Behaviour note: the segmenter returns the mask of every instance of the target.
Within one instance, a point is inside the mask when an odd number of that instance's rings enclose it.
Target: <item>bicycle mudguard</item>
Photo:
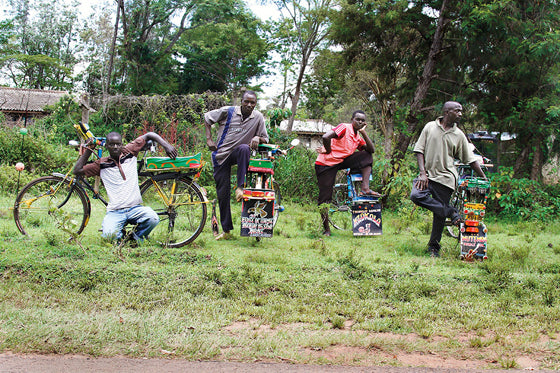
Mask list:
[[[167,157],[146,157],[145,162],[146,170],[155,171],[161,170],[162,171],[177,170],[186,169],[190,170],[202,168],[202,153],[198,153],[191,156],[178,157],[174,159]]]

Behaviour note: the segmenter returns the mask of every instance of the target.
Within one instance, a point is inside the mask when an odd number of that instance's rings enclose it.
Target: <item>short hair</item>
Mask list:
[[[364,111],[362,110],[357,110],[353,112],[352,115],[351,119],[355,119],[354,118],[356,114],[362,114],[366,115]]]
[[[450,110],[451,110],[458,106],[456,105],[462,105],[458,102],[454,101],[449,101],[445,102],[442,108],[442,112],[445,113]]]
[[[119,132],[113,131],[111,132],[109,132],[106,136],[107,140],[110,136],[111,137],[117,136],[121,138],[121,142],[122,140],[122,136]]]
[[[257,98],[257,94],[253,91],[252,90],[249,90],[245,91],[242,95],[242,100],[244,99],[247,94],[255,96],[255,98]]]

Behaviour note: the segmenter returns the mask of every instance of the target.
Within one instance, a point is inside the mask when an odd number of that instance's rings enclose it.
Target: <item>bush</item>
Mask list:
[[[0,165],[14,165],[18,162],[24,162],[26,172],[42,175],[49,174],[55,171],[60,172],[66,171],[69,165],[73,164],[77,158],[77,153],[73,150],[69,148],[63,148],[58,145],[49,144],[43,136],[37,137],[30,132],[29,134],[24,136],[20,135],[18,128],[9,129],[5,128],[0,128]]]
[[[500,217],[518,220],[528,220],[551,221],[560,216],[560,186],[545,186],[536,181],[524,178],[518,179],[513,179],[513,169],[504,167],[500,171],[500,172],[491,176],[492,187],[488,205],[490,212]]]

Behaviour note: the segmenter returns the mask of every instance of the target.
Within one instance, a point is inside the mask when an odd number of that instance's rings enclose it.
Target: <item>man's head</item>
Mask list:
[[[122,138],[121,134],[120,134],[116,132],[109,132],[111,133],[107,134],[106,139],[105,146],[109,153],[110,157],[114,159],[114,160],[118,160],[122,150],[123,149]]]
[[[248,116],[252,113],[256,106],[257,102],[257,96],[255,92],[253,91],[245,91],[242,97],[241,108],[242,113],[244,116]]]
[[[455,123],[459,123],[462,116],[462,106],[460,103],[453,101],[449,101],[444,103],[442,111],[443,111],[443,119],[444,123],[451,125]]]
[[[352,120],[352,124],[355,130],[359,130],[363,128],[366,124],[366,116],[364,111],[360,110],[357,110],[353,112],[351,120]]]

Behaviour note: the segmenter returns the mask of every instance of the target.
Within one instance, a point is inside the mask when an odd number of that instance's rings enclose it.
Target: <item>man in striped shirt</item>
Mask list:
[[[139,137],[132,142],[123,147],[122,136],[116,132],[112,132],[107,135],[105,145],[110,157],[103,157],[92,163],[86,164],[95,146],[90,138],[86,141],[85,150],[78,160],[74,168],[74,174],[78,176],[100,176],[106,189],[109,201],[102,226],[102,236],[110,240],[116,239],[121,240],[123,228],[128,224],[137,225],[132,237],[137,241],[141,241],[146,238],[159,222],[159,217],[149,206],[142,206],[142,200],[138,180],[137,156],[149,140],[155,141],[163,147],[169,157],[176,158],[177,154],[176,149],[156,133],[149,132]]]

